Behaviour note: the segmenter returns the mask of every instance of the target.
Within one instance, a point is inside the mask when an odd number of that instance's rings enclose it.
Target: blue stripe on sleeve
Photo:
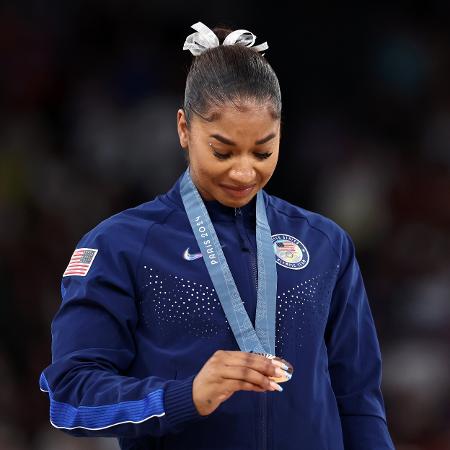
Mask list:
[[[153,417],[160,417],[165,415],[163,401],[163,390],[159,389],[151,392],[143,399],[135,401],[126,401],[115,404],[99,406],[83,406],[75,407],[69,404],[55,401],[43,372],[40,377],[40,389],[45,392],[48,392],[50,401],[50,421],[54,427],[68,429],[82,428],[89,430],[98,430],[107,428],[124,423],[141,423]]]

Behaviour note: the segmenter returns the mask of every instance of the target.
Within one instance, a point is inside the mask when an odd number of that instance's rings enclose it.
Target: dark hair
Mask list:
[[[263,55],[250,47],[237,44],[215,47],[207,50],[194,58],[189,70],[186,82],[184,104],[184,109],[188,126],[193,113],[209,121],[214,120],[214,116],[206,117],[212,106],[222,106],[227,103],[232,103],[238,110],[244,100],[255,100],[262,103],[271,102],[273,106],[273,115],[277,118],[281,118],[281,94],[278,79],[272,68]],[[213,30],[218,37],[220,44],[232,30],[216,26]]]

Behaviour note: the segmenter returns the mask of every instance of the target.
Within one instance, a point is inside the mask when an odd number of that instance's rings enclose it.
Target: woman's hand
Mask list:
[[[193,380],[193,401],[200,415],[206,416],[210,414],[222,403],[237,391],[243,390],[260,392],[282,390],[280,386],[268,377],[282,377],[286,374],[278,361],[271,360],[263,356],[245,352],[217,350],[208,360]]]

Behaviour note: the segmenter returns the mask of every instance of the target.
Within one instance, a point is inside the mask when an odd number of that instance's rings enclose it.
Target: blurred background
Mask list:
[[[60,303],[60,279],[78,239],[101,220],[123,209],[145,202],[169,189],[185,167],[176,132],[176,110],[182,104],[185,78],[192,55],[181,48],[194,22],[248,29],[257,35],[257,44],[267,40],[270,48],[265,55],[279,76],[283,98],[283,128],[279,166],[266,190],[293,203],[331,217],[350,233],[355,243],[380,341],[383,357],[383,387],[389,427],[398,450],[450,450],[450,1],[376,3],[349,7],[297,3],[296,12],[286,3],[227,2],[97,1],[17,0],[0,2],[0,450],[117,449],[114,439],[76,439],[52,428],[48,419],[48,398],[38,387],[39,374],[50,362],[50,323]]]

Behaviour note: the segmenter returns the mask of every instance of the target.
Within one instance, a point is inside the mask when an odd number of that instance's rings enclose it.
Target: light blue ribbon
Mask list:
[[[258,191],[256,205],[256,229],[258,280],[257,301],[255,327],[251,323],[240,296],[213,225],[203,201],[190,175],[188,167],[181,180],[180,191],[185,209],[211,279],[226,316],[241,351],[275,354],[275,336],[277,277],[276,262],[271,235],[271,231],[267,218],[262,191]]]

